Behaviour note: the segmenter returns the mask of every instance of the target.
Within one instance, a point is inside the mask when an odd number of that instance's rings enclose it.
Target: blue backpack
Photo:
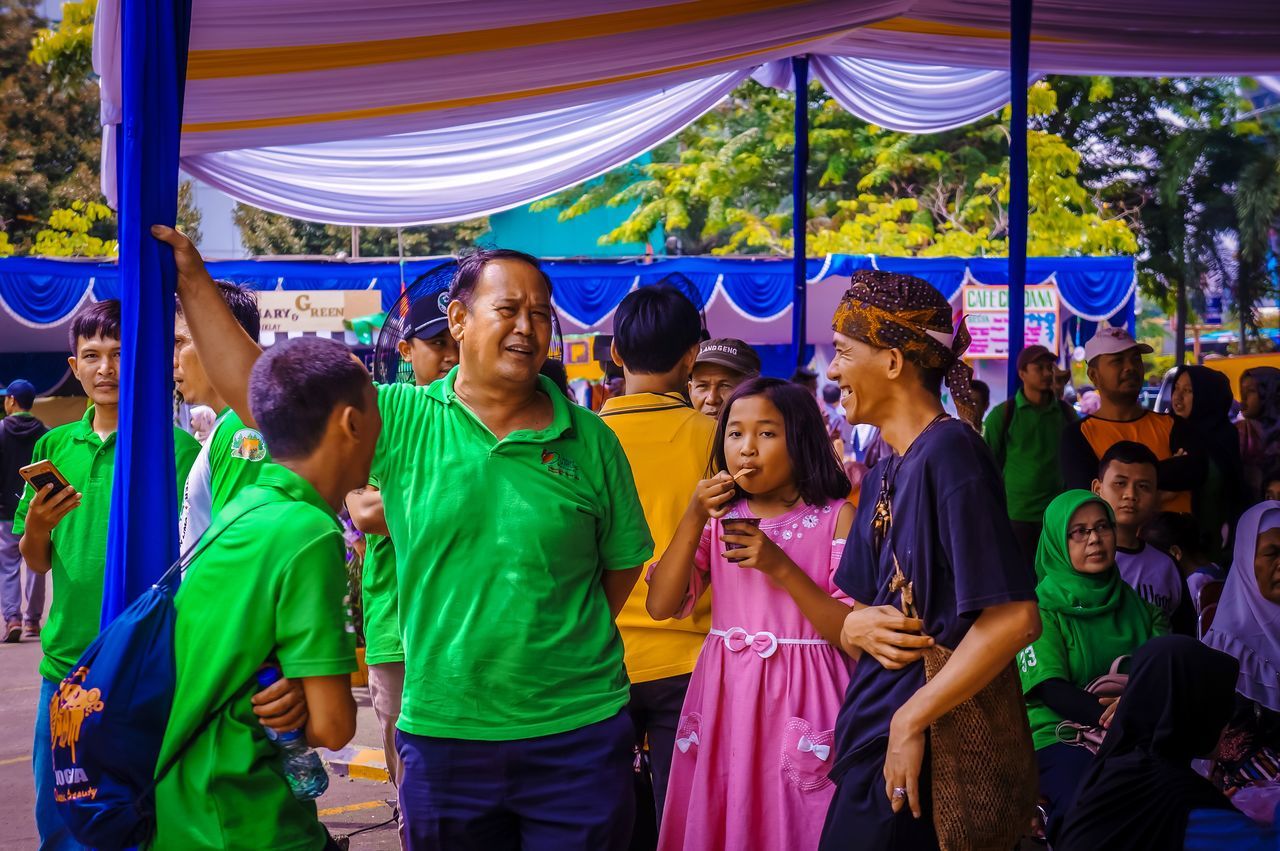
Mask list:
[[[65,825],[78,842],[101,851],[114,851],[144,844],[155,832],[154,788],[225,705],[209,715],[158,773],[157,764],[175,693],[176,669],[174,646],[175,607],[174,596],[182,568],[243,513],[191,549],[110,624],[84,652],[49,704],[55,803]]]

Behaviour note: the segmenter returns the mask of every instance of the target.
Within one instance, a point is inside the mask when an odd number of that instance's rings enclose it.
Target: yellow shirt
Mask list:
[[[695,411],[679,395],[641,393],[607,399],[599,414],[616,434],[630,463],[643,511],[655,544],[654,562],[661,557],[671,540],[699,480],[708,477],[716,425],[711,418]],[[710,625],[710,594],[703,595],[691,618],[654,621],[644,607],[649,583],[641,577],[616,621],[624,643],[626,668],[633,684],[691,673]]]

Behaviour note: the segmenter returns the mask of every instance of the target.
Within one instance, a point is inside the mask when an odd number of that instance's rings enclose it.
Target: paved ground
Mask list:
[[[38,641],[26,640],[18,645],[0,644],[0,823],[3,827],[0,845],[6,851],[23,851],[36,848],[38,843],[33,814],[34,798],[30,762],[33,727],[39,683],[37,668],[41,657]],[[399,847],[395,825],[375,827],[391,817],[392,811],[385,801],[394,798],[394,789],[389,783],[333,775],[328,792],[318,800],[322,819],[336,837],[348,836],[363,828],[373,828],[351,838],[350,848],[356,851],[391,851]],[[354,691],[360,708],[356,745],[376,747],[380,739],[366,689],[358,688]]]

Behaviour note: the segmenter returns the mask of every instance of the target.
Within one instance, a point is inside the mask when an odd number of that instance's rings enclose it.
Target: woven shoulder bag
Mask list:
[[[931,773],[934,825],[940,848],[944,851],[1008,851],[1030,830],[1038,795],[1038,770],[1021,684],[1013,660],[979,692],[933,722],[930,727]],[[932,680],[951,657],[953,650],[937,644],[923,652],[926,680]],[[910,583],[906,581],[895,556],[895,583],[902,592],[902,611],[909,617],[917,617]]]

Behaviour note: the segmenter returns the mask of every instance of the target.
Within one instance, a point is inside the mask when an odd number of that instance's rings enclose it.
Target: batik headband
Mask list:
[[[872,270],[860,270],[852,276],[851,286],[842,299],[833,318],[833,330],[878,348],[900,350],[906,358],[923,369],[945,369],[945,382],[962,417],[970,420],[976,409],[977,401],[971,385],[973,370],[961,357],[971,343],[964,318],[952,329],[952,308],[943,295],[925,281],[911,276]]]

